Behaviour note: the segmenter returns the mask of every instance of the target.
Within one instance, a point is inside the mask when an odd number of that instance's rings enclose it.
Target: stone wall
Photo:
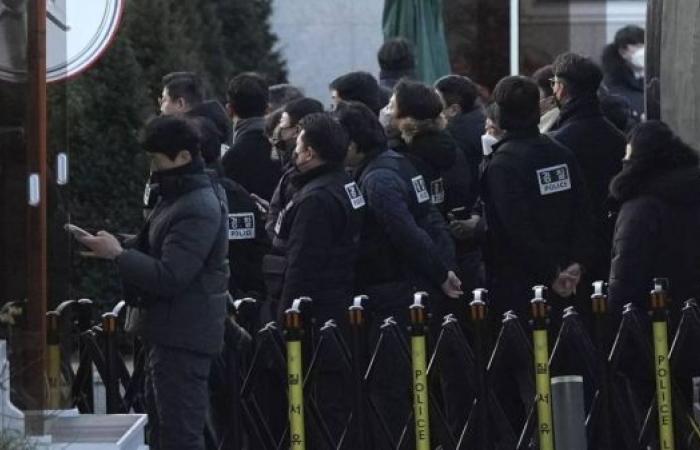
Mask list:
[[[661,118],[668,123],[684,140],[697,149],[700,149],[700,129],[698,125],[700,118],[700,3],[696,0],[665,0],[663,4],[663,14],[661,44]]]

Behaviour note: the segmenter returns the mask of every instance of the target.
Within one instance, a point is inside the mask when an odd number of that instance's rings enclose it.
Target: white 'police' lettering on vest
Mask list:
[[[344,186],[346,192],[354,209],[358,209],[365,206],[365,201],[363,196],[359,188],[355,182],[351,182]]]
[[[430,200],[430,195],[427,190],[425,182],[422,176],[420,175],[411,179],[417,198],[418,203],[423,203]]]
[[[255,224],[255,217],[253,213],[237,213],[229,214],[228,218],[229,224],[229,240],[242,240],[255,239],[256,235]]]
[[[570,172],[567,164],[562,164],[560,165],[540,169],[536,171],[540,191],[541,195],[546,195],[564,191],[571,189],[571,185]]]
[[[444,183],[442,178],[437,178],[431,182],[431,203],[437,205],[444,203],[445,200]]]

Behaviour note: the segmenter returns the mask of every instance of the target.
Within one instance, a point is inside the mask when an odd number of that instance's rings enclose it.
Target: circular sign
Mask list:
[[[117,32],[124,8],[124,0],[47,0],[46,44],[47,48],[47,81],[56,81],[75,76],[90,67],[106,50]],[[11,81],[20,81],[26,78],[27,30],[27,0],[0,0],[0,79]]]

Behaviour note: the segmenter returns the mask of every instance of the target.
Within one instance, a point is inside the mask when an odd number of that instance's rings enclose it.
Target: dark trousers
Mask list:
[[[209,356],[181,349],[152,344],[147,347],[145,370],[145,395],[146,407],[149,419],[149,445],[152,450],[204,450],[203,434],[208,408],[208,380],[212,358]]]

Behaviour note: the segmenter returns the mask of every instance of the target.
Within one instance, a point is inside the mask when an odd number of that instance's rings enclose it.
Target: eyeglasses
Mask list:
[[[550,85],[553,88],[557,83],[561,83],[562,81],[561,79],[555,76],[555,77],[549,79]]]

